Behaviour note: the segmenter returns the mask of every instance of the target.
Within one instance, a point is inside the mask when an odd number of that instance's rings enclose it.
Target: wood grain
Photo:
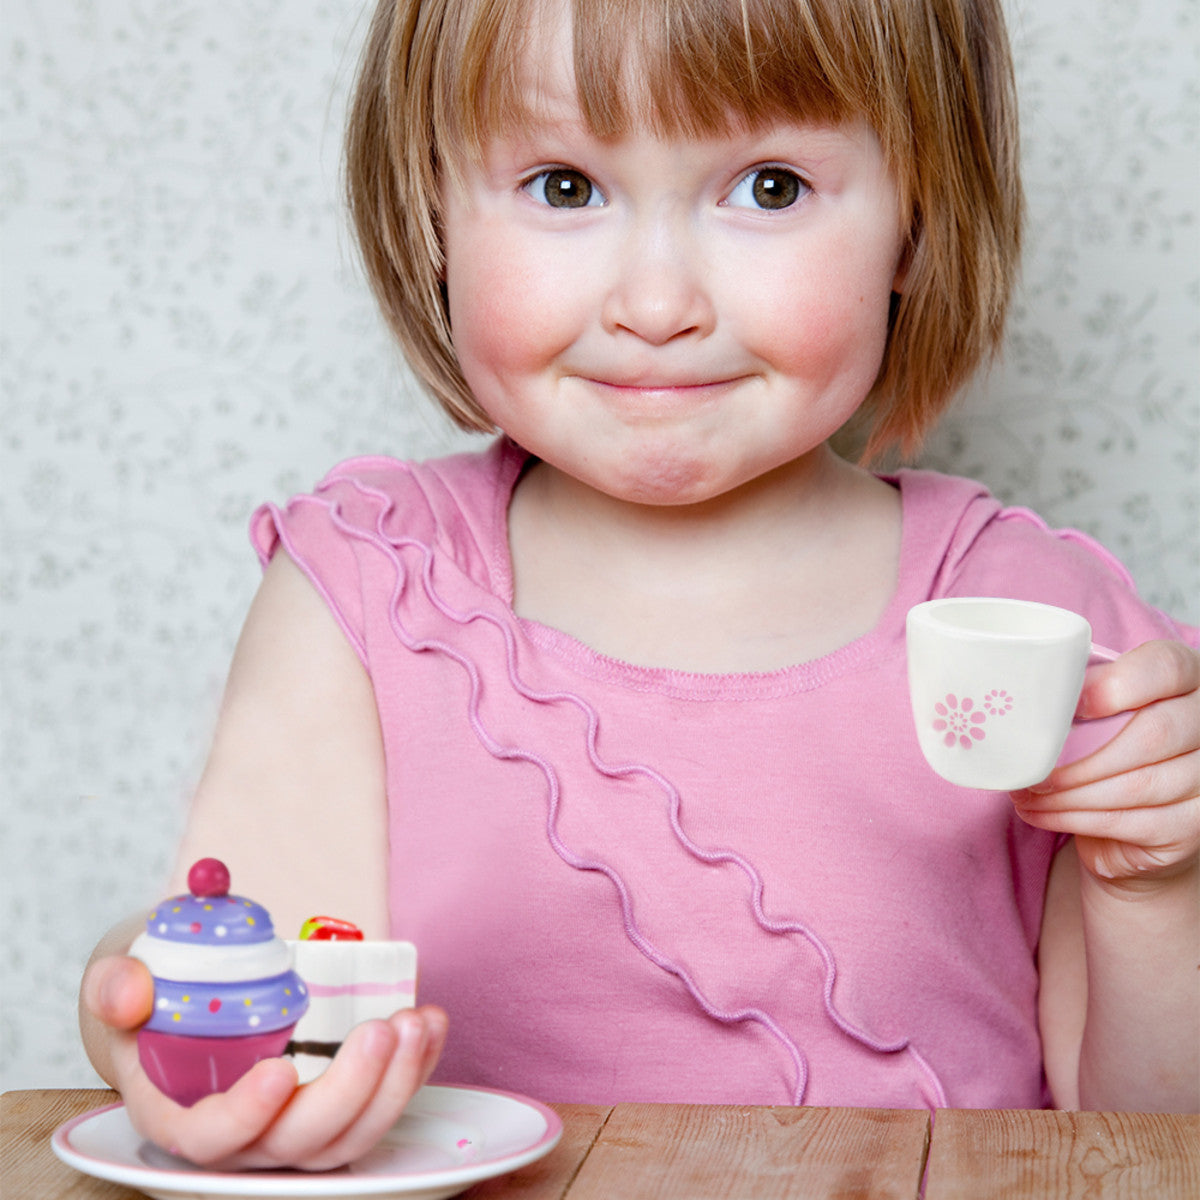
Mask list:
[[[622,1104],[615,1106],[557,1105],[564,1122],[564,1138],[545,1160],[466,1192],[468,1200],[863,1200],[917,1200],[927,1152],[929,1168],[924,1200],[1194,1200],[1200,1197],[1200,1115],[1073,1113],[1006,1110],[945,1110],[937,1113],[930,1137],[930,1117],[925,1111]],[[76,1173],[59,1162],[49,1147],[50,1134],[62,1121],[112,1102],[116,1095],[106,1090],[47,1090],[6,1093],[0,1100],[0,1195],[5,1200],[137,1200],[138,1192]]]
[[[59,1160],[50,1149],[49,1138],[56,1127],[76,1115],[113,1103],[120,1098],[108,1089],[78,1089],[62,1091],[13,1091],[0,1097],[0,1197],[8,1200],[146,1200],[142,1194],[120,1185],[82,1175]]]
[[[1200,1116],[1187,1115],[1000,1110],[945,1110],[935,1115],[925,1200],[1045,1200],[1195,1200],[1200,1194]]]
[[[926,1112],[851,1109],[623,1104],[615,1107],[571,1189],[570,1200],[682,1200],[807,1200],[819,1197],[838,1197],[844,1200],[915,1200],[924,1161],[929,1120]]]
[[[546,1157],[515,1172],[483,1182],[463,1193],[463,1200],[562,1200],[570,1188],[611,1112],[611,1107],[574,1104],[555,1104],[550,1106],[563,1118],[564,1130],[560,1142]]]

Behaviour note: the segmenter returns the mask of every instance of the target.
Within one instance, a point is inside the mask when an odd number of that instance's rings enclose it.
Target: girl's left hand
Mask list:
[[[1145,643],[1110,663],[1089,668],[1077,710],[1080,719],[1097,719],[1131,711],[1132,717],[1114,738],[1082,759],[1056,768],[1044,783],[1012,794],[1021,817],[1033,826],[1074,835],[1080,864],[1092,875],[1115,887],[1144,888],[1184,873],[1200,862],[1200,654],[1177,642],[1159,641]]]

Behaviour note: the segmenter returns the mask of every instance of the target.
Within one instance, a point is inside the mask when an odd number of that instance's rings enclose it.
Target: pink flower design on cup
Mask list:
[[[989,716],[1002,716],[1013,709],[1013,699],[1007,692],[1001,689],[994,689],[986,694],[982,703]]]
[[[969,749],[974,743],[985,738],[985,732],[981,727],[987,719],[986,713],[975,706],[975,702],[969,697],[958,698],[953,694],[947,694],[944,701],[935,704],[936,717],[932,724],[933,729],[944,734],[944,744],[949,748],[956,744]]]

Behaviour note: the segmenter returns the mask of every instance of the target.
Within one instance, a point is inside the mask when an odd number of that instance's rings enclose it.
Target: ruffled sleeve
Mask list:
[[[455,576],[458,592],[464,586],[510,600],[511,583],[502,534],[508,494],[524,459],[512,444],[499,440],[483,453],[457,455],[427,463],[409,463],[385,457],[359,457],[336,466],[311,493],[295,496],[284,505],[264,504],[251,516],[250,539],[264,568],[281,546],[312,582],[367,669],[371,668],[372,616],[380,594],[388,595],[396,586],[401,548],[414,544],[435,555],[438,572]]]
[[[1074,610],[1089,619],[1096,643],[1121,653],[1149,640],[1164,638],[1198,646],[1200,631],[1160,611],[1141,598],[1128,571],[1105,547],[1079,530],[1051,528],[1039,515],[1026,508],[1004,507],[983,485],[971,480],[922,471],[900,471],[904,494],[908,559],[933,574],[912,582],[910,601],[943,596],[993,596],[1036,601]]]

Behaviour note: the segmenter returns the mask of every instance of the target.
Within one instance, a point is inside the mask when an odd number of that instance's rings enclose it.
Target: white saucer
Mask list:
[[[207,1200],[270,1197],[280,1200],[306,1200],[313,1197],[370,1197],[403,1200],[442,1200],[482,1180],[520,1168],[550,1152],[561,1136],[562,1121],[550,1108],[526,1098],[493,1090],[429,1085],[418,1092],[397,1124],[371,1153],[336,1171],[313,1174],[295,1171],[210,1172],[169,1154],[141,1138],[132,1128],[122,1104],[80,1115],[56,1129],[51,1145],[58,1158],[85,1174],[124,1184],[161,1200]]]

